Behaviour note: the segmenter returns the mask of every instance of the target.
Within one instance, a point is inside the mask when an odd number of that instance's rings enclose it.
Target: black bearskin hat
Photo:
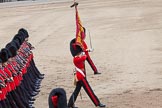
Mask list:
[[[75,44],[75,38],[71,40],[70,45],[70,50],[73,57],[77,55],[79,53],[83,51],[81,47],[80,46]]]
[[[11,42],[7,44],[5,48],[8,49],[9,53],[11,53],[11,56],[9,57],[13,57],[17,55],[17,49],[15,45],[15,43]]]
[[[26,36],[25,38],[25,34],[22,32],[18,32],[18,34],[21,38],[21,39],[24,43]]]
[[[16,39],[17,40],[13,40],[12,42],[14,46],[15,46],[17,50],[20,48],[20,44],[18,40]]]
[[[26,29],[22,28],[18,30],[18,34],[22,32],[23,33],[24,33],[25,38],[28,38],[29,36],[28,31]]]
[[[55,88],[57,89],[53,89],[50,93],[48,99],[49,108],[67,108],[67,99],[65,90],[62,88]],[[57,103],[54,103],[52,99],[54,96],[57,96],[57,102],[56,100]],[[57,107],[55,107],[55,104],[56,104]]]
[[[6,48],[2,48],[4,49],[1,49],[0,57],[2,61],[2,63],[3,63],[7,62],[9,57],[8,50]]]
[[[23,38],[20,34],[16,34],[13,39],[14,40],[18,40],[20,44],[20,46],[23,42]]]

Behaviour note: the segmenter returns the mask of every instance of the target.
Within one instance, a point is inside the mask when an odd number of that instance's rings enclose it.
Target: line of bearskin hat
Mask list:
[[[6,48],[2,48],[0,52],[0,58],[2,62],[3,63],[7,62],[10,57],[13,57],[17,55],[17,51],[20,47],[21,45],[25,40],[25,39],[29,37],[29,35],[26,29],[22,28],[20,29],[19,29],[17,34],[13,37],[12,41],[8,43],[5,47]]]

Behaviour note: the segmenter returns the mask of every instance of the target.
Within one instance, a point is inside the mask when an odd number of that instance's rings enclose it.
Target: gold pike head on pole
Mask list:
[[[70,6],[71,8],[78,5],[79,3],[74,1],[74,4]]]

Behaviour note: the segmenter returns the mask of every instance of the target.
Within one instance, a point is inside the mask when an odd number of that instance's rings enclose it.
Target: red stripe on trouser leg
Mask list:
[[[89,55],[88,53],[87,55],[87,61],[90,65],[94,72],[97,72],[97,69]]]
[[[86,79],[81,80],[83,81],[83,86],[85,90],[95,105],[98,106],[99,102],[98,98],[97,97],[92,90],[89,84]]]

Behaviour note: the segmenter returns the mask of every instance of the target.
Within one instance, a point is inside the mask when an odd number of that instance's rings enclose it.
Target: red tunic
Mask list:
[[[76,56],[73,58],[73,62],[76,67],[83,71],[83,72],[86,76],[85,69],[85,61],[87,56],[85,55],[81,55],[83,56]],[[82,74],[77,70],[76,71],[76,75],[78,80],[82,80],[85,76]]]
[[[7,66],[12,72],[13,73],[14,73],[13,79],[16,87],[17,86],[20,84],[20,81],[16,71],[14,69],[11,64],[8,64]]]
[[[12,65],[15,67],[17,67],[17,70],[14,71],[19,71],[18,68],[19,66],[16,61],[12,61]],[[18,75],[19,82],[18,83],[19,86],[21,80],[23,79],[22,76],[22,74],[20,72]],[[17,85],[17,84],[16,83],[16,85]]]
[[[15,89],[15,85],[14,81],[10,82],[7,82],[6,86],[7,84],[7,91],[9,92]],[[12,74],[11,71],[8,70],[7,67],[4,67],[4,72],[5,72],[9,75],[7,76],[13,80]]]
[[[28,49],[28,50],[27,54],[24,50],[24,54],[29,58],[27,58],[28,64],[31,60],[32,58],[33,60],[33,54],[31,50],[32,47],[31,44],[30,44],[26,41],[22,44],[24,45],[20,45],[22,46],[22,50],[27,49]],[[29,66],[29,64],[26,65]]]
[[[6,96],[7,92],[6,87],[2,87],[4,88],[0,88],[0,101],[6,99]],[[3,83],[4,81],[4,85],[5,85],[5,81],[3,77],[1,76],[0,75],[0,79]]]
[[[1,88],[0,91],[3,93],[0,93],[0,97],[2,101],[3,100],[6,99],[7,91],[7,87],[3,87],[5,88]],[[1,76],[1,80],[5,82],[5,80],[7,77],[2,69],[1,71],[0,69],[0,73],[2,77]]]

